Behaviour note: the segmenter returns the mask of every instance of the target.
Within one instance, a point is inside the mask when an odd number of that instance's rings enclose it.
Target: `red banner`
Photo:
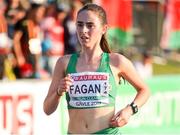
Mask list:
[[[163,49],[176,49],[180,48],[180,0],[168,0],[167,4],[166,2],[167,9],[166,16],[163,27],[162,37],[160,45]]]
[[[105,10],[107,14],[108,22],[108,23],[110,26],[111,27],[118,27],[123,30],[125,31],[131,27],[132,25],[132,1],[130,0],[95,0],[95,4],[96,3],[102,6]]]
[[[169,7],[170,5],[169,10],[170,14],[172,14],[172,29],[175,30],[180,30],[180,0],[170,0],[169,3]]]

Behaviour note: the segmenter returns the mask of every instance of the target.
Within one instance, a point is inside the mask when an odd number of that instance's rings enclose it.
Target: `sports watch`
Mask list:
[[[138,111],[138,107],[133,101],[130,105],[131,109],[132,107],[133,115],[137,113]]]

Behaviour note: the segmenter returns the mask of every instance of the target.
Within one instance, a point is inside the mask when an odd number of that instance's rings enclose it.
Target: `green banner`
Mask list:
[[[107,33],[107,38],[108,36],[107,40],[108,38],[108,43],[109,43],[112,50],[119,50],[123,48],[125,48],[132,44],[133,40],[132,31],[128,30],[130,31],[124,31],[119,28],[110,28]]]

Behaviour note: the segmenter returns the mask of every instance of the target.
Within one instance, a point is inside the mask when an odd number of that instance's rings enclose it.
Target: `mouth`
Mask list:
[[[83,41],[87,41],[85,42],[89,41],[89,37],[85,36],[81,36],[80,39]]]

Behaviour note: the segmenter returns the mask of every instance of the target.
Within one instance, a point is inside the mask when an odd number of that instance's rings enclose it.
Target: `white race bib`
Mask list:
[[[73,83],[70,87],[69,91],[68,91],[70,98],[69,105],[78,108],[82,108],[97,107],[104,106],[108,104],[109,104],[109,93],[110,89],[109,80],[109,73],[99,72],[83,72],[81,73],[76,73],[70,74],[72,79],[73,79]]]

